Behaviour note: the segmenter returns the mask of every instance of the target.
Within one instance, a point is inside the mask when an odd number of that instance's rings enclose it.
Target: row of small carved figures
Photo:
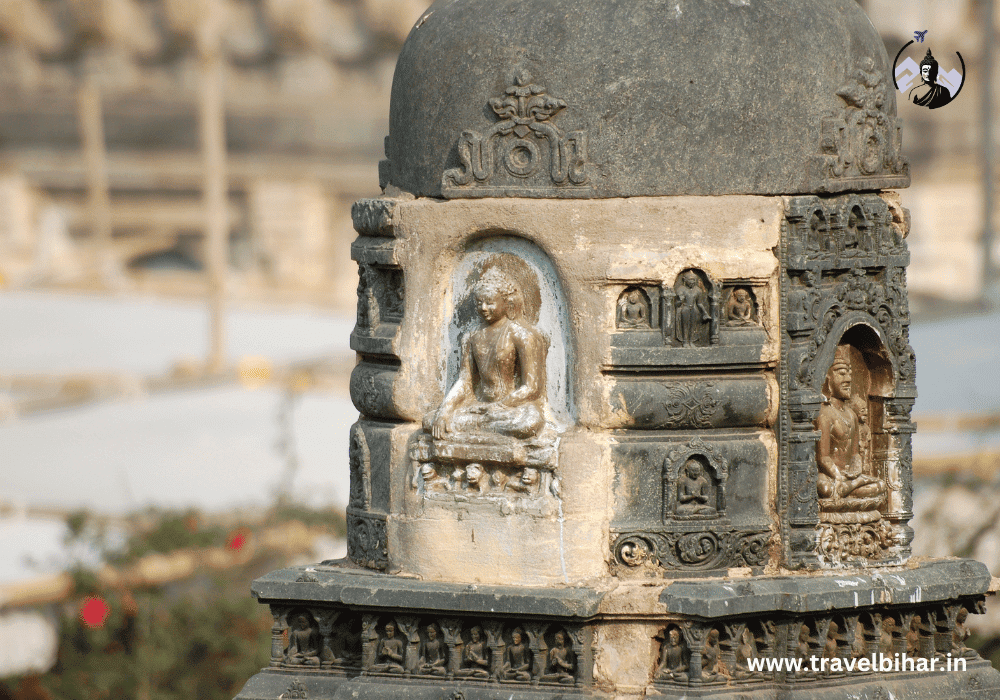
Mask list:
[[[386,675],[542,684],[578,685],[582,683],[577,657],[582,647],[582,628],[561,627],[539,622],[512,624],[493,620],[467,621],[457,619],[423,620],[413,615],[382,619],[374,615],[355,615],[334,611],[297,609],[278,613],[272,632],[272,666],[328,668],[359,672],[363,675]],[[287,625],[287,644],[283,639]]]
[[[416,463],[414,470],[415,475],[419,474],[424,486],[425,493],[462,493],[485,496],[504,494],[522,495],[532,497],[551,491],[554,495],[558,495],[558,480],[554,478],[550,472],[545,472],[533,467],[526,467],[514,469],[502,467],[489,467],[479,463],[471,463],[451,469],[431,462]],[[415,477],[410,484],[414,488],[418,488],[420,482]]]
[[[687,622],[669,625],[664,632],[653,682],[673,684],[716,683],[774,680],[776,673],[784,672],[787,678],[806,680],[841,674],[850,669],[860,672],[879,672],[879,667],[872,665],[873,658],[911,659],[910,665],[903,663],[903,670],[920,670],[957,668],[959,659],[973,660],[979,658],[977,653],[965,644],[970,634],[966,624],[970,606],[977,612],[985,612],[981,602],[967,605],[950,604],[914,609],[820,616],[777,623],[773,621],[729,621],[714,626]],[[759,662],[766,658],[801,660],[800,671],[791,673],[786,665],[780,671]]]
[[[902,239],[897,229],[892,223],[892,216],[887,213],[865,212],[861,206],[856,204],[848,208],[825,210],[818,208],[806,215],[791,212],[788,216],[793,234],[790,238],[789,253],[793,255],[800,254],[837,254],[847,256],[862,255],[868,252],[892,251],[901,247]]]

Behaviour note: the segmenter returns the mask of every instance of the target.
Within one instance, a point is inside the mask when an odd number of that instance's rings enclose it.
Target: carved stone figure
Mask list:
[[[370,452],[363,431],[357,425],[352,431],[349,455],[350,475],[350,505],[357,508],[369,509],[371,500],[371,477]]]
[[[423,480],[424,486],[426,492],[443,492],[451,490],[451,485],[447,476],[439,474],[437,469],[434,464],[428,463],[423,463],[420,468],[420,473]]]
[[[956,656],[961,656],[967,658],[975,658],[978,656],[977,652],[966,645],[966,641],[971,635],[971,631],[967,628],[966,624],[969,612],[965,607],[961,607],[957,614],[954,628],[952,632],[952,653]]]
[[[839,626],[836,622],[831,621],[828,628],[826,641],[824,641],[824,647],[823,656],[826,658],[836,658],[838,655],[838,648]]]
[[[464,474],[467,488],[478,493],[484,493],[489,491],[489,477],[480,463],[471,463],[466,465]]]
[[[883,617],[882,628],[879,646],[880,653],[887,655],[892,653],[893,647],[893,634],[896,624],[893,618],[889,617]]]
[[[573,675],[574,665],[573,652],[567,645],[567,639],[565,633],[560,630],[554,633],[554,646],[548,650],[546,673],[539,678],[543,682],[556,682],[564,684],[572,684],[575,680]]]
[[[755,325],[753,317],[754,305],[749,290],[742,288],[737,288],[732,291],[726,306],[726,324],[732,326],[746,326]]]
[[[425,426],[437,440],[454,433],[493,433],[524,439],[539,435],[545,425],[546,389],[545,363],[549,340],[531,324],[525,309],[525,293],[506,261],[514,256],[496,257],[488,260],[474,289],[477,309],[486,325],[462,338],[460,375],[438,410],[425,420]]]
[[[851,403],[852,372],[848,345],[837,346],[834,360],[828,374],[824,391],[828,398],[821,408],[815,425],[821,436],[817,446],[817,462],[819,471],[817,485],[820,498],[827,501],[820,504],[821,509],[854,510],[867,510],[879,505],[887,492],[884,482],[869,474],[870,464],[864,464],[861,443],[860,420]]]
[[[520,479],[508,482],[507,486],[510,490],[521,493],[530,494],[538,493],[539,473],[537,469],[530,467],[526,467],[522,472]]]
[[[403,658],[404,645],[403,640],[395,636],[396,628],[394,622],[388,621],[384,629],[384,636],[379,642],[376,655],[376,664],[372,667],[372,671],[383,673],[404,673]]]
[[[808,624],[802,624],[799,631],[798,641],[796,646],[798,658],[805,659],[811,655],[810,646],[811,633]]]
[[[686,515],[699,514],[697,515],[712,514],[716,512],[715,500],[716,496],[715,487],[701,462],[694,458],[687,460],[678,478],[677,491],[678,513]]]
[[[757,658],[757,651],[755,642],[752,634],[749,629],[744,629],[738,641],[737,647],[735,651],[736,671],[735,675],[741,677],[746,677],[752,673],[749,666],[750,660]]]
[[[698,344],[707,344],[708,325],[711,320],[710,306],[708,296],[697,274],[690,269],[681,274],[679,283],[675,288],[675,303],[676,307],[675,316],[675,338],[685,347],[692,347]]]
[[[423,675],[446,675],[447,647],[438,635],[437,629],[433,624],[426,627],[426,638],[421,645],[419,656],[419,673]]]
[[[920,643],[920,630],[922,623],[922,619],[920,615],[914,615],[911,621],[909,629],[906,635],[906,652],[913,657],[919,653]]]
[[[702,650],[702,679],[705,681],[713,681],[721,678],[719,666],[720,654],[720,645],[719,647],[720,634],[718,630],[713,628],[708,632],[704,646]]]
[[[689,673],[689,651],[682,641],[679,629],[675,627],[668,631],[667,639],[662,647],[660,659],[655,678],[660,680],[687,681]]]
[[[291,665],[320,666],[320,637],[317,629],[307,614],[300,614],[295,616],[292,628],[288,632],[289,643],[285,653],[285,663]]]
[[[625,329],[651,328],[649,300],[644,291],[638,288],[631,288],[624,291],[617,302],[617,327]]]
[[[506,648],[503,670],[503,676],[505,680],[531,681],[531,654],[530,650],[523,640],[523,631],[519,628],[515,628],[511,634],[512,644]]]
[[[482,631],[480,627],[476,626],[470,630],[470,641],[463,646],[461,668],[454,673],[457,677],[489,678],[490,665],[489,656],[486,643],[482,639]]]

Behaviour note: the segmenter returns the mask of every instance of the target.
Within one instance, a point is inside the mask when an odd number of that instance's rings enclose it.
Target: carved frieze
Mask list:
[[[680,430],[764,426],[771,421],[770,388],[763,374],[754,376],[678,379],[669,380],[643,377],[622,378],[614,382],[610,394],[610,414],[606,422],[607,427],[646,430]]]
[[[770,531],[723,531],[715,530],[675,531],[671,528],[661,527],[630,531],[612,532],[612,550],[618,563],[627,567],[638,567],[646,564],[657,565],[669,571],[705,571],[738,567],[761,567],[767,562],[769,555],[768,546],[771,535]]]
[[[489,106],[499,120],[484,133],[468,129],[459,136],[457,151],[461,166],[443,171],[442,193],[446,198],[508,196],[589,196],[587,168],[587,135],[585,131],[564,132],[554,122],[554,118],[568,108],[565,100],[548,94],[546,87],[533,82],[533,77],[525,70],[519,70],[503,95],[489,100]]]
[[[368,510],[371,506],[372,491],[371,476],[371,455],[364,432],[358,423],[352,427],[349,451],[350,479],[350,496],[349,505],[354,508]]]
[[[871,58],[865,58],[861,64],[853,68],[836,93],[843,103],[842,111],[825,118],[821,122],[818,153],[809,163],[812,191],[825,192],[837,192],[845,190],[870,190],[908,187],[910,180],[908,163],[901,153],[901,128],[897,118],[889,112],[892,99],[892,86],[887,84],[885,71],[876,69]]]
[[[385,569],[388,563],[386,515],[368,512],[348,507],[347,512],[347,534],[348,556],[352,561],[362,566],[375,569]]]
[[[839,565],[858,560],[899,561],[907,556],[912,533],[908,525],[911,482],[909,465],[905,463],[912,429],[909,414],[914,393],[915,363],[908,336],[910,319],[905,286],[905,267],[909,257],[887,202],[877,195],[850,194],[833,197],[799,196],[787,201],[782,247],[783,361],[780,372],[782,392],[780,495],[783,503],[782,525],[787,557],[793,566]]]

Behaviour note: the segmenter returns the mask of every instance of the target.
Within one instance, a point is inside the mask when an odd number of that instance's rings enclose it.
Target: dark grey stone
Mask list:
[[[381,574],[342,563],[331,562],[313,567],[298,567],[276,571],[258,579],[252,585],[252,594],[262,602],[285,601],[311,601],[352,606],[386,608],[416,608],[458,613],[519,614],[575,618],[595,617],[604,592],[582,587],[548,588],[526,588],[507,586],[468,585],[425,581],[398,575]],[[306,583],[296,580],[305,570],[317,576],[317,582]]]
[[[919,603],[925,604],[986,594],[991,577],[986,566],[976,561],[953,559],[929,561],[912,568],[886,569],[865,574],[828,572],[815,575],[777,577],[756,577],[730,581],[680,580],[670,583],[659,598],[669,612],[711,618],[748,614],[801,613]]]
[[[382,182],[419,196],[623,197],[686,194],[782,194],[905,187],[909,182],[908,167],[901,157],[893,87],[886,52],[878,34],[854,0],[719,2],[711,0],[608,2],[604,0],[438,0],[413,29],[401,53],[395,73]],[[535,103],[542,116],[501,100],[520,87],[514,79],[525,70],[521,81],[542,99]],[[855,115],[878,115],[879,126],[863,126]]]

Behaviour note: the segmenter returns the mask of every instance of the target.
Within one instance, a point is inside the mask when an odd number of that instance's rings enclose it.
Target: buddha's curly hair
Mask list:
[[[523,318],[532,323],[538,323],[541,301],[540,290],[536,274],[521,257],[507,253],[498,253],[490,256],[482,263],[476,288],[492,289],[503,295],[507,303],[508,316],[515,320]]]

